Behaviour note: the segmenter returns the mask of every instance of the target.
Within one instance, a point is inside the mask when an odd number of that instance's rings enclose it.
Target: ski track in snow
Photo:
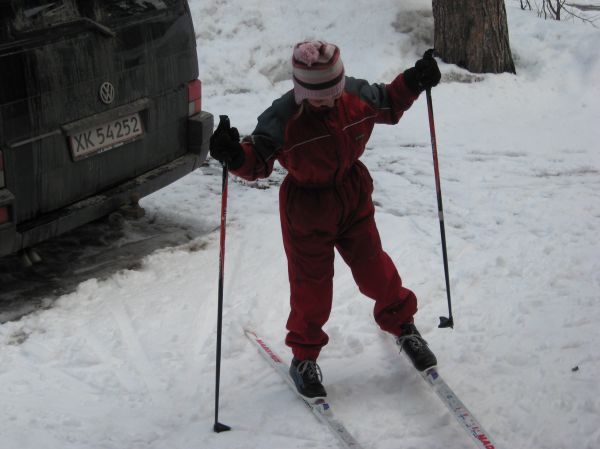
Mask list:
[[[583,24],[546,22],[508,2],[511,41],[519,75],[486,75],[471,83],[450,82],[468,74],[442,63],[445,82],[433,91],[452,292],[456,329],[437,330],[438,317],[447,311],[426,104],[421,97],[396,127],[378,126],[363,157],[375,180],[376,217],[385,249],[393,257],[406,284],[420,297],[417,324],[437,355],[443,377],[487,429],[501,449],[595,449],[600,447],[600,396],[594,374],[600,369],[598,292],[600,287],[600,161],[596,123],[600,123],[599,31]],[[90,278],[49,308],[0,326],[0,449],[273,448],[337,448],[338,444],[264,362],[242,333],[245,327],[257,328],[280,354],[290,354],[283,341],[288,310],[287,269],[281,241],[277,200],[283,170],[277,168],[271,179],[250,183],[231,177],[228,215],[220,421],[233,426],[233,432],[213,434],[218,232],[197,235],[191,243],[154,252],[134,270],[124,270],[102,281]],[[340,45],[348,74],[386,82],[414,61],[432,43],[421,41],[431,27],[430,1],[385,1],[374,10],[366,0],[299,6],[261,0],[192,2],[204,90],[204,107],[216,115],[227,113],[242,134],[252,132],[256,116],[278,95],[289,89],[289,49],[296,40],[322,36]],[[326,328],[331,340],[319,360],[336,413],[356,439],[369,449],[470,447],[470,441],[416,372],[399,356],[392,339],[378,330],[372,319],[372,302],[360,295],[345,264],[336,258],[333,314]],[[202,229],[215,229],[219,222],[221,168],[211,163],[142,202],[147,211],[171,222],[205,220]]]

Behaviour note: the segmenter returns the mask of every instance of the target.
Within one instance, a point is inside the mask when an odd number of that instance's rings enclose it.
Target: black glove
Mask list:
[[[416,62],[414,67],[407,69],[404,73],[405,84],[415,93],[420,93],[424,90],[428,89],[437,85],[442,77],[436,61],[433,57],[433,51],[429,50],[425,53],[424,57]]]
[[[210,155],[215,159],[226,165],[229,169],[234,170],[238,169],[243,165],[245,158],[244,152],[239,142],[240,137],[237,128],[231,127],[227,116],[220,116],[220,122],[210,139]]]

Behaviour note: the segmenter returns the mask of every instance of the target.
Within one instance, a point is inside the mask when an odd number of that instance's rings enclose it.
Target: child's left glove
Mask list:
[[[407,86],[414,92],[419,94],[424,90],[431,88],[437,85],[442,77],[436,61],[432,56],[427,54],[424,57],[416,62],[414,67],[407,69],[404,73],[404,79]]]

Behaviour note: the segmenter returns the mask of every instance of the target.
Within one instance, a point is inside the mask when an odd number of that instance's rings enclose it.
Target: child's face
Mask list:
[[[335,102],[341,95],[342,94],[322,99],[307,99],[307,101],[310,105],[311,106],[316,109],[323,109],[332,108],[335,104]]]

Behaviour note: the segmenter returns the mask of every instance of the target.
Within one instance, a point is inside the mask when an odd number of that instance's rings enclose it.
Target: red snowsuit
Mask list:
[[[370,84],[365,81],[347,77],[344,92],[333,107],[325,112],[295,103],[292,90],[273,103],[258,119],[258,124],[253,133],[242,141],[246,162],[234,174],[248,180],[267,177],[272,173],[274,161],[278,161],[289,172],[280,188],[280,214],[284,247],[286,252],[291,293],[291,311],[287,324],[288,334],[286,340],[296,358],[316,360],[322,347],[328,343],[328,337],[322,328],[328,319],[332,304],[335,247],[348,265],[361,292],[375,301],[374,316],[381,329],[400,336],[400,323],[412,322],[418,303],[413,292],[403,287],[400,277],[391,259],[383,250],[374,219],[374,206],[372,202],[373,181],[366,167],[359,160],[376,123],[395,124],[418,96],[404,84],[403,75],[399,75],[390,85]]]

